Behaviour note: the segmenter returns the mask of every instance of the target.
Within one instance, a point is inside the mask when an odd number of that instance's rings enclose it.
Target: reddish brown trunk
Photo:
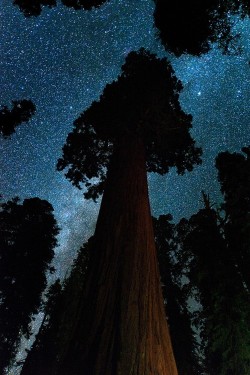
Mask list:
[[[124,137],[119,143],[115,151],[108,175],[108,179],[96,227],[92,262],[86,294],[83,304],[80,309],[78,321],[70,343],[70,355],[65,356],[66,361],[60,374],[71,375],[79,374],[84,375],[177,375],[176,367],[166,320],[160,284],[148,195],[144,146],[142,140],[138,138],[133,139]],[[75,363],[75,368],[67,366],[68,360]]]

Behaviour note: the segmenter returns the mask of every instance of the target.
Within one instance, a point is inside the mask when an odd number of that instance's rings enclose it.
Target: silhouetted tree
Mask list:
[[[29,351],[22,368],[21,374],[34,374],[38,375],[43,374],[53,374],[57,357],[57,352],[58,348],[57,337],[58,322],[62,313],[64,307],[62,301],[63,299],[62,294],[63,294],[59,278],[50,288],[46,295],[47,302],[43,303],[44,307],[43,308],[44,316],[39,331],[36,336],[35,341]]]
[[[228,250],[227,242],[219,224],[217,212],[211,208],[204,208],[188,220],[184,219],[179,223],[179,248],[188,270],[189,285],[191,296],[193,288],[197,291],[203,309],[198,315],[201,331],[201,337],[204,348],[206,373],[210,375],[249,375],[250,367],[250,316],[249,295],[244,286],[233,258]]]
[[[222,207],[225,212],[225,236],[227,240],[228,250],[238,266],[240,271],[250,293],[250,277],[249,273],[250,259],[250,146],[242,148],[243,153],[230,153],[228,152],[220,153],[216,159],[216,166],[218,170],[218,176],[221,187],[221,191],[224,197],[224,203]]]
[[[52,285],[47,295],[47,301],[44,308],[44,318],[38,334],[34,343],[28,354],[20,375],[52,375],[56,373],[58,365],[65,349],[70,341],[71,332],[77,321],[79,306],[82,302],[82,291],[85,284],[86,274],[88,263],[91,240],[80,249],[72,268],[71,273],[69,278],[65,280],[62,287],[58,280]]]
[[[205,0],[201,1],[197,0],[178,0],[172,1],[158,0],[154,0],[156,5],[154,16],[155,24],[159,31],[159,36],[166,49],[173,52],[177,57],[184,53],[189,53],[195,55],[199,55],[208,51],[209,47],[209,43],[213,42],[217,40],[225,51],[229,51],[233,38],[231,34],[232,19],[228,15],[229,10],[233,14],[238,14],[242,17],[250,14],[250,6],[248,0]]]
[[[94,7],[96,8],[100,6],[110,0],[62,0],[62,2],[65,6],[74,8],[76,10],[82,10],[80,9],[90,10]]]
[[[24,99],[25,100],[13,101],[12,109],[10,109],[6,106],[0,106],[0,134],[7,137],[14,133],[17,126],[23,122],[27,122],[35,112],[36,108],[32,101]]]
[[[78,321],[72,334],[71,343],[60,368],[59,374],[110,374],[132,375],[145,374],[150,368],[162,375],[177,374],[167,326],[157,264],[152,222],[150,212],[146,174],[147,170],[164,174],[174,165],[180,173],[192,169],[194,163],[200,163],[201,150],[195,147],[189,132],[191,125],[191,116],[184,113],[181,109],[178,98],[182,85],[176,78],[173,70],[166,59],[158,59],[144,50],[129,54],[117,80],[106,86],[98,102],[94,102],[74,123],[75,127],[63,149],[63,158],[58,161],[58,170],[68,169],[66,176],[79,188],[82,182],[87,188],[86,197],[96,198],[105,186],[101,207],[96,227],[83,305],[79,311]],[[95,183],[97,177],[101,182]]]
[[[168,320],[173,349],[179,375],[185,375],[187,374],[198,375],[202,374],[202,368],[198,354],[199,347],[191,326],[191,314],[188,310],[187,305],[187,296],[182,285],[183,284],[182,277],[184,273],[176,261],[176,254],[177,252],[175,236],[175,225],[171,222],[172,218],[171,215],[162,215],[157,219],[153,218],[154,229],[160,272],[164,301],[165,299],[166,312]]]
[[[41,299],[41,294],[45,287],[46,283],[46,277],[45,273],[49,268],[49,264],[52,259],[57,241],[58,228],[53,215],[53,208],[48,202],[37,198],[25,199],[21,205],[16,198],[0,205],[0,241],[1,245],[0,256],[0,357],[0,370],[3,374],[3,369],[9,364],[10,360],[14,357],[21,334],[30,335],[30,329],[31,315],[38,312]]]
[[[27,0],[13,0],[13,4],[18,6],[21,12],[23,12],[26,17],[37,16],[41,14],[43,5],[48,7],[51,8],[57,5],[57,0],[31,0],[33,1]],[[76,10],[82,10],[80,9],[90,10],[94,7],[98,7],[107,1],[108,0],[62,0],[63,5],[73,8]]]
[[[56,0],[31,0],[33,1],[25,0],[14,0],[13,3],[13,4],[18,6],[21,12],[23,12],[26,17],[34,16],[38,16],[40,15],[42,11],[42,7],[45,6],[52,8],[52,7],[56,6]]]

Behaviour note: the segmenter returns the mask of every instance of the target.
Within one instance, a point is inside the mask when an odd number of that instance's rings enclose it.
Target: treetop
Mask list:
[[[31,0],[33,1],[27,0],[13,0],[13,4],[19,7],[20,11],[24,14],[25,17],[38,16],[41,14],[42,10],[43,7],[46,6],[50,8],[55,7],[57,4],[57,0]],[[62,0],[62,4],[68,7],[72,8],[76,10],[91,10],[92,8],[101,6],[103,3],[107,1],[108,0]]]
[[[163,174],[167,173],[170,167],[176,166],[178,173],[182,174],[186,170],[192,170],[194,164],[200,164],[201,149],[196,147],[189,131],[192,126],[192,116],[187,114],[181,109],[179,101],[179,94],[182,89],[182,84],[176,77],[173,69],[166,58],[161,59],[142,48],[137,52],[132,52],[128,55],[118,79],[106,85],[98,101],[94,101],[80,116],[74,123],[74,128],[67,138],[67,142],[63,149],[63,157],[58,162],[58,171],[68,167],[66,177],[79,187],[81,182],[88,184],[88,180],[94,177],[104,181],[106,171],[113,149],[124,136],[131,138],[135,136],[143,139],[145,145],[148,171]]]

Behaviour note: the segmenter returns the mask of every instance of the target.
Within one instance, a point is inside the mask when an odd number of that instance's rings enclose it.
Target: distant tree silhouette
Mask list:
[[[3,370],[14,357],[21,334],[29,336],[30,330],[31,314],[37,313],[41,300],[41,296],[46,284],[46,277],[45,273],[49,268],[49,264],[52,259],[54,252],[53,250],[56,245],[56,236],[58,232],[58,228],[53,215],[53,208],[48,202],[37,198],[25,199],[22,205],[16,198],[5,203],[2,203],[0,207],[0,241],[1,245],[0,256],[0,294],[1,298],[0,305],[0,372],[3,373]]]
[[[21,12],[27,17],[34,16],[38,16],[40,15],[42,11],[42,7],[45,6],[52,8],[52,7],[56,6],[56,0],[31,0],[33,1],[25,0],[13,0],[13,4],[18,6]]]
[[[42,7],[46,6],[50,8],[51,8],[57,5],[57,0],[31,0],[33,1],[27,0],[13,0],[13,4],[18,6],[20,10],[20,11],[24,13],[25,17],[38,16],[40,15],[42,11]],[[80,9],[90,10],[94,7],[98,7],[104,3],[109,0],[62,0],[63,5],[73,8],[76,10],[82,10]]]
[[[70,341],[70,334],[77,320],[78,311],[78,307],[82,302],[82,293],[85,283],[86,275],[91,244],[91,240],[82,246],[74,263],[69,278],[64,281],[62,286],[58,280],[53,284],[47,294],[47,301],[44,308],[44,318],[38,334],[34,343],[28,354],[20,375],[52,375],[56,373],[60,359],[65,349]]]
[[[184,113],[181,109],[178,98],[182,85],[176,78],[173,70],[166,59],[158,59],[144,50],[129,53],[118,80],[106,86],[98,102],[94,102],[74,123],[75,127],[63,149],[63,158],[58,161],[58,170],[67,169],[66,176],[79,188],[82,182],[87,188],[86,197],[97,198],[104,187],[104,194],[95,232],[86,287],[83,297],[84,303],[79,309],[79,315],[71,338],[71,342],[62,362],[59,373],[64,374],[108,375],[115,374],[144,375],[148,368],[153,368],[162,375],[177,374],[165,316],[162,294],[160,286],[151,216],[150,212],[146,176],[146,170],[164,174],[174,165],[180,173],[192,169],[194,164],[200,163],[201,150],[196,148],[189,132],[191,125],[191,116]],[[94,183],[97,177],[101,183]]]
[[[175,260],[177,251],[175,237],[175,225],[171,222],[172,218],[171,215],[161,215],[158,219],[153,218],[155,236],[161,279],[164,301],[165,299],[166,312],[168,320],[175,358],[179,375],[187,375],[185,374],[200,375],[203,373],[198,354],[199,347],[193,331],[191,327],[191,314],[188,310],[187,305],[187,296],[181,284],[183,283],[182,278],[184,272]]]
[[[189,53],[195,55],[199,55],[208,51],[210,42],[217,40],[225,51],[229,51],[232,40],[231,29],[231,24],[232,20],[227,16],[230,10],[233,14],[238,14],[242,17],[250,14],[250,6],[248,0],[227,0],[223,1],[217,0],[178,0],[172,1],[158,0],[154,0],[156,5],[154,15],[155,25],[159,31],[159,36],[166,49],[173,52],[177,57],[184,53]]]
[[[90,10],[94,7],[96,8],[100,6],[110,0],[62,0],[62,2],[65,6],[74,8],[76,10],[82,10],[80,9]]]
[[[220,226],[217,212],[211,208],[204,208],[188,220],[182,219],[178,226],[180,254],[185,261],[184,265],[188,271],[187,275],[190,281],[189,288],[190,296],[194,289],[198,291],[199,299],[203,308],[198,316],[199,327],[201,331],[201,337],[204,347],[206,375],[248,375],[250,370],[250,317],[249,294],[243,284],[234,260],[229,251],[225,234]]]
[[[23,122],[27,122],[35,112],[36,108],[32,101],[24,99],[25,100],[13,101],[12,109],[10,109],[6,106],[0,106],[0,134],[5,137],[8,137],[15,132],[16,127]]]
[[[43,374],[53,374],[54,369],[57,358],[57,335],[58,321],[64,307],[62,303],[62,287],[58,278],[55,283],[50,288],[46,295],[47,302],[43,304],[44,316],[39,331],[36,336],[35,340],[24,361],[22,360],[21,364],[24,363],[20,374],[34,374],[38,375]]]
[[[243,153],[230,153],[228,152],[220,153],[216,159],[216,166],[218,170],[218,176],[221,187],[221,191],[224,197],[224,202],[223,207],[226,216],[225,225],[225,234],[228,245],[228,250],[238,266],[244,281],[247,285],[249,291],[250,293],[250,277],[249,273],[250,259],[250,146],[242,148]]]

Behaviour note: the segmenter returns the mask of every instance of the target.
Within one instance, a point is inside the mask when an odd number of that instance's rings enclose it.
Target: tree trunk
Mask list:
[[[63,356],[65,361],[57,374],[75,375],[177,375],[177,371],[165,315],[162,293],[160,285],[159,275],[148,195],[144,144],[140,137],[125,137],[117,144],[108,173],[108,178],[95,231],[94,242],[88,280],[86,288],[68,347]]]

